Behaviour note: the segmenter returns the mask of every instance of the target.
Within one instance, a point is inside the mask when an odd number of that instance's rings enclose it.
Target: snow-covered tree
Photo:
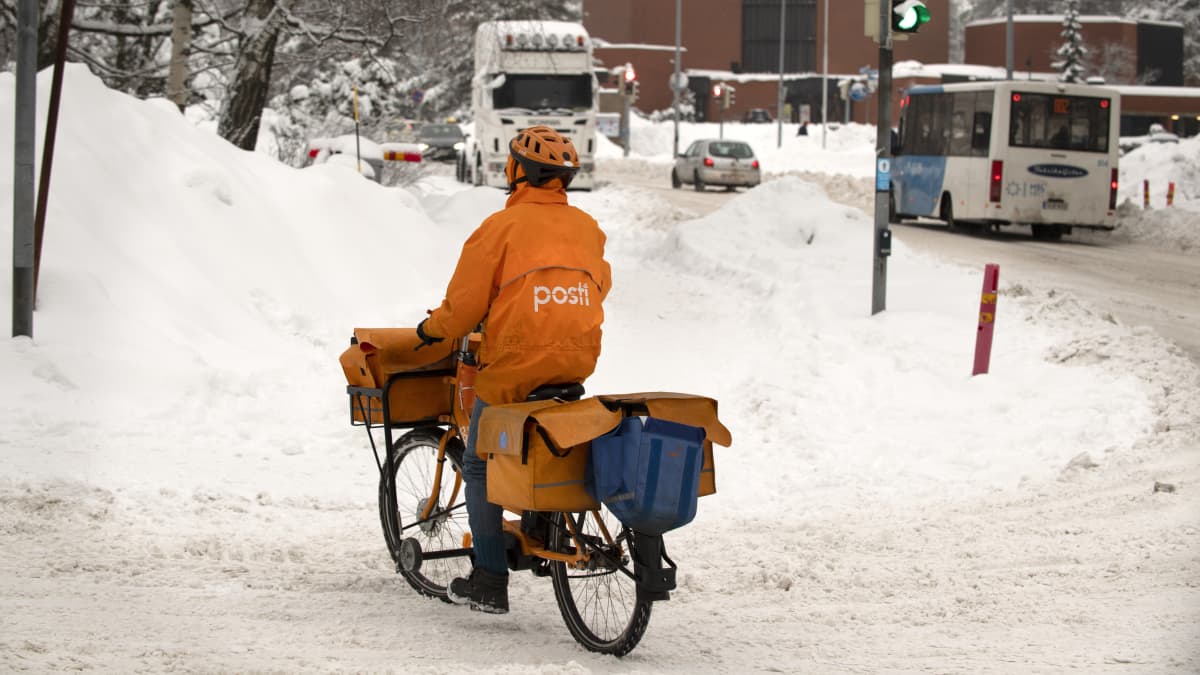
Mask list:
[[[1084,61],[1088,51],[1083,42],[1081,25],[1079,19],[1079,0],[1066,0],[1063,22],[1063,29],[1060,35],[1065,39],[1056,52],[1057,60],[1050,65],[1060,73],[1059,78],[1062,82],[1076,83],[1084,81]]]
[[[297,163],[302,160],[308,141],[314,138],[334,136],[352,132],[355,125],[355,94],[356,90],[359,130],[364,136],[377,140],[391,140],[388,126],[403,115],[399,113],[406,103],[406,91],[399,85],[397,75],[398,69],[393,59],[367,59],[357,58],[330,64],[316,73],[310,82],[296,84],[272,99],[270,107],[277,113],[273,131],[279,143],[282,162]]]

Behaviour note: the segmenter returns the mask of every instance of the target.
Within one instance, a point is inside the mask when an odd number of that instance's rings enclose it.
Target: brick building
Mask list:
[[[682,66],[695,99],[698,119],[714,120],[719,113],[712,95],[712,84],[725,80],[736,88],[735,103],[726,118],[739,120],[747,109],[765,108],[775,115],[779,90],[779,37],[781,0],[686,0],[682,5]],[[640,92],[637,107],[646,112],[671,108],[670,78],[674,70],[675,0],[584,0],[584,22],[596,45],[596,55],[606,69],[629,62],[639,74]],[[805,110],[816,120],[820,120],[824,0],[786,0],[784,60],[785,101],[795,122]],[[848,108],[838,88],[838,80],[865,77],[860,70],[877,66],[878,46],[864,34],[864,3],[830,0],[829,88],[830,119],[844,119]],[[936,20],[911,39],[896,42],[895,59],[944,64],[949,56],[948,0],[925,0]],[[863,121],[874,120],[876,103],[873,96],[853,106],[851,118]]]
[[[1108,84],[1140,84],[1160,86],[1183,86],[1183,26],[1177,23],[1132,20],[1109,16],[1080,16],[1081,37],[1089,52],[1090,67],[1086,75],[1103,76]],[[1052,63],[1057,59],[1055,52],[1062,43],[1063,15],[1022,15],[1014,17],[1014,67],[1027,71],[1042,72],[1053,71]],[[1005,50],[1006,18],[997,18],[972,22],[965,27],[965,61],[972,64],[1005,67]]]
[[[736,86],[736,103],[725,119],[738,120],[751,108],[765,108],[775,115],[779,90],[779,17],[781,0],[685,0],[682,4],[682,67],[695,100],[698,120],[715,120],[721,113],[712,96],[712,84],[724,81]],[[1177,23],[1128,20],[1120,17],[1081,16],[1082,34],[1096,65],[1090,75],[1100,75],[1122,92],[1122,135],[1143,134],[1153,122],[1186,136],[1200,132],[1200,89],[1184,86],[1182,26]],[[646,113],[671,108],[670,78],[674,70],[675,0],[584,0],[584,23],[596,43],[595,56],[605,69],[628,63],[639,73],[640,91],[637,107]],[[949,0],[925,0],[934,19],[921,32],[895,44],[893,125],[898,120],[896,107],[903,91],[915,85],[1005,78],[1005,19],[975,20],[965,28],[965,64],[949,64]],[[878,46],[864,34],[864,4],[859,0],[829,0],[829,118],[875,123],[878,100],[872,95],[858,102],[843,100],[838,81],[867,79],[862,71],[878,65]],[[784,64],[785,99],[794,122],[807,113],[812,120],[821,120],[822,25],[825,0],[786,0]],[[1062,15],[1014,16],[1015,78],[1054,79],[1054,52],[1062,42]],[[601,105],[616,111],[619,96],[602,97]]]
[[[1200,132],[1200,89],[1185,87],[1183,29],[1179,23],[1133,20],[1109,16],[1080,16],[1081,38],[1089,51],[1088,66],[1085,75],[1102,77],[1109,86],[1116,86],[1122,95],[1121,135],[1144,135],[1152,124],[1159,123],[1181,135],[1192,135]],[[1052,78],[1056,49],[1064,41],[1061,36],[1063,15],[1021,15],[1014,17],[1014,67],[1023,71],[1018,77]],[[1004,67],[1006,18],[974,21],[965,27],[965,59],[968,63]]]

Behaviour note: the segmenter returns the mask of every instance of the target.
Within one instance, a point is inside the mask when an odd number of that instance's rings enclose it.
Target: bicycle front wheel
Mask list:
[[[631,560],[632,532],[621,524],[606,508],[599,511],[574,514],[553,513],[549,537],[551,550],[566,553],[575,553],[580,543],[590,557],[581,569],[558,561],[551,563],[552,579],[557,603],[569,631],[580,644],[590,651],[622,656],[633,650],[641,639],[648,625],[652,602],[638,596],[636,581],[629,574],[633,568]],[[573,538],[567,527],[566,518],[570,519],[579,535]]]
[[[465,500],[465,488],[461,477],[462,443],[456,438],[449,440],[439,471],[439,454],[440,430],[418,429],[406,434],[395,441],[393,447],[394,464],[392,473],[385,472],[380,483],[380,510],[385,537],[393,560],[400,560],[400,545],[405,538],[416,538],[425,553],[462,547],[464,535],[469,529]],[[423,560],[418,570],[398,570],[408,583],[421,594],[447,601],[445,588],[455,577],[467,577],[471,564],[467,556]]]

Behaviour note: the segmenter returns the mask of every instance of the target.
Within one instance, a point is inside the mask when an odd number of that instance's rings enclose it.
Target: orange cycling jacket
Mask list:
[[[454,338],[466,335],[483,322],[483,339],[479,354],[480,367],[475,386],[477,395],[490,405],[523,401],[532,390],[545,384],[581,383],[594,371],[601,347],[602,302],[611,287],[611,270],[603,256],[606,237],[592,216],[568,204],[565,190],[532,187],[522,182],[508,199],[505,209],[488,217],[467,240],[441,306],[431,312],[424,329],[430,336]]]

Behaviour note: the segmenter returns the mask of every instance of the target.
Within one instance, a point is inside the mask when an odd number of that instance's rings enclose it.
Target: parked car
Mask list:
[[[746,111],[743,117],[743,123],[771,123],[773,120],[768,110],[761,108],[755,108]]]
[[[677,156],[672,173],[672,187],[679,188],[685,183],[692,184],[696,191],[703,191],[707,185],[725,186],[729,190],[734,190],[737,186],[752,187],[762,182],[760,164],[750,146],[744,142],[734,140],[702,139],[691,143],[686,152]]]
[[[373,141],[350,134],[332,138],[316,138],[309,141],[305,166],[311,166],[325,163],[344,166],[358,171],[365,177],[376,182],[381,181],[384,156],[381,146]]]
[[[426,124],[417,129],[415,141],[422,147],[422,153],[425,158],[433,160],[454,160],[457,156],[458,151],[465,147],[465,135],[457,124]]]

